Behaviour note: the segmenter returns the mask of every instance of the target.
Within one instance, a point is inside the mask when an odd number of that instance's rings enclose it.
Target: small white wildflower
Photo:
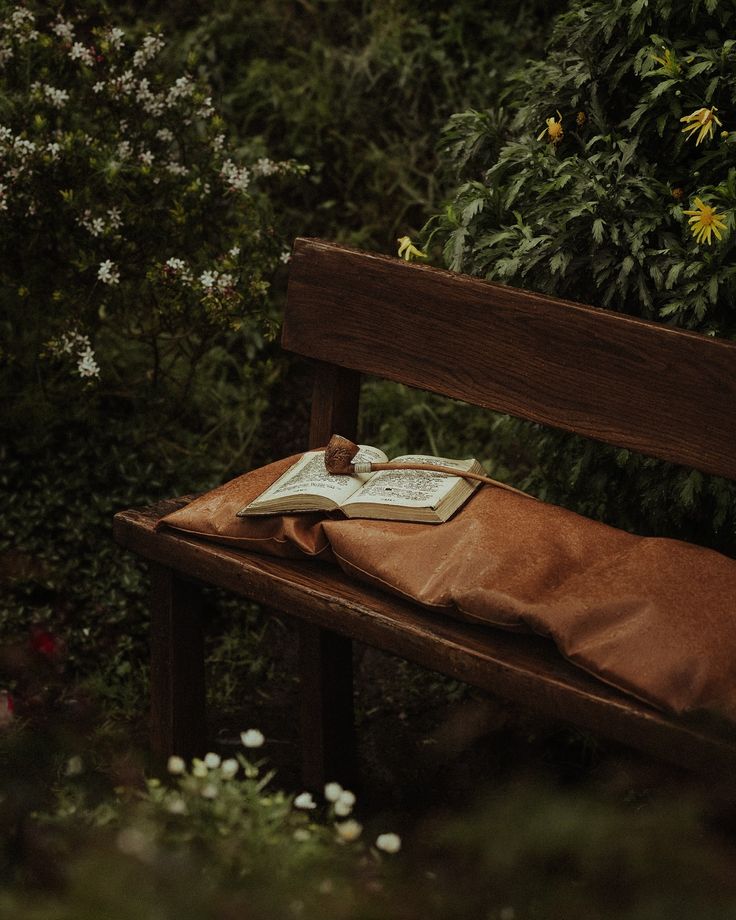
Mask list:
[[[155,57],[164,46],[165,42],[160,34],[147,34],[144,38],[139,49],[134,53],[133,62],[134,67],[139,68],[143,66]]]
[[[61,149],[61,145],[56,142],[47,143],[46,150],[52,160],[57,160],[59,156]]]
[[[167,771],[173,775],[179,775],[185,773],[186,765],[184,759],[177,755],[173,755],[169,757],[167,764]]]
[[[240,246],[236,245],[229,250],[228,255],[232,258],[237,258],[240,253]]]
[[[257,748],[262,746],[265,741],[264,735],[257,729],[249,729],[246,731],[241,733],[240,738],[244,747],[249,748]]]
[[[208,799],[212,799],[217,798],[218,790],[217,786],[213,783],[208,783],[201,789],[201,796]]]
[[[188,98],[192,96],[196,87],[190,77],[184,76],[178,78],[168,91],[166,98],[166,104],[169,108],[173,107],[178,100]]]
[[[108,226],[113,230],[121,228],[122,220],[120,209],[116,207],[111,207],[107,213]]]
[[[210,752],[205,755],[204,761],[205,765],[210,769],[215,769],[220,766],[221,760],[220,756],[214,752]]]
[[[305,828],[297,828],[293,833],[293,839],[298,842],[305,842],[311,839],[311,835],[309,831]]]
[[[231,190],[245,192],[250,184],[250,173],[248,169],[244,167],[239,167],[230,159],[226,159],[223,164],[220,171],[222,177]]]
[[[324,795],[326,800],[333,803],[338,800],[344,791],[341,785],[336,782],[328,782],[324,788]]]
[[[105,86],[104,81],[98,81],[93,85],[92,89],[95,94],[98,94],[104,90]]]
[[[215,136],[212,140],[211,144],[213,151],[218,152],[223,149],[225,141],[225,134],[222,133]]]
[[[107,40],[113,49],[118,50],[124,45],[124,36],[125,34],[123,30],[117,27],[111,27],[106,35]]]
[[[208,773],[208,769],[206,765],[202,760],[198,758],[194,758],[192,762],[192,775],[198,778],[203,778],[207,777]]]
[[[174,161],[170,161],[165,167],[167,171],[172,175],[184,176],[188,175],[189,170],[182,164]]]
[[[209,289],[213,287],[215,283],[217,277],[215,273],[211,271],[207,270],[202,273],[199,278],[199,281],[202,286]]]
[[[239,768],[239,764],[237,760],[233,758],[229,758],[222,762],[221,769],[221,774],[224,779],[232,779],[237,773]]]
[[[392,833],[385,833],[378,836],[376,840],[376,847],[384,852],[392,854],[398,852],[401,847],[401,840],[398,834]]]
[[[43,92],[45,97],[50,104],[57,108],[63,108],[69,99],[69,93],[65,90],[59,89],[49,85],[45,85],[43,88]]]
[[[110,260],[105,260],[100,265],[98,271],[98,279],[106,284],[115,285],[119,283],[120,279],[120,274],[114,262]]]
[[[291,252],[288,250],[284,250],[280,255],[280,261],[285,264],[289,263],[291,259]]]
[[[69,52],[69,57],[73,60],[78,60],[89,67],[94,64],[95,60],[92,50],[83,45],[81,42],[74,42]]]
[[[59,19],[52,27],[52,31],[60,38],[67,43],[72,44],[74,37],[74,32],[72,24],[69,22]]]
[[[335,827],[338,837],[341,842],[351,842],[356,840],[362,832],[362,825],[357,821],[353,819],[348,819],[347,821],[336,823]]]
[[[334,810],[336,815],[340,817],[347,817],[351,812],[356,800],[354,794],[347,790],[341,792],[334,804]]]
[[[100,370],[95,358],[95,354],[90,346],[79,353],[77,365],[77,370],[80,376],[84,378],[93,377],[99,377]]]
[[[295,798],[293,803],[295,807],[300,809],[309,810],[316,808],[316,803],[314,802],[311,793],[304,791]]]
[[[253,167],[253,171],[255,175],[267,177],[277,172],[278,168],[276,163],[269,159],[261,156],[256,162]]]
[[[168,128],[161,128],[156,133],[156,137],[164,143],[168,143],[174,140],[174,136],[172,131]]]
[[[154,159],[152,152],[149,150],[143,150],[139,155],[139,160],[145,167],[149,167],[153,165]]]

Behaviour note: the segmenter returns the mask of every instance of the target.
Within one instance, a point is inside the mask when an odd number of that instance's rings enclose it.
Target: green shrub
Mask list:
[[[223,107],[240,138],[258,138],[278,157],[296,157],[310,165],[309,179],[292,195],[279,200],[292,232],[341,239],[368,248],[395,251],[395,239],[412,227],[419,228],[441,199],[443,187],[435,153],[436,137],[443,122],[454,111],[497,94],[503,72],[541,41],[544,25],[560,2],[544,3],[534,0],[497,3],[487,7],[469,0],[452,4],[436,2],[407,4],[393,0],[318,0],[309,4],[282,0],[248,3],[215,0],[196,28],[181,38],[221,94]],[[148,11],[167,17],[166,8],[152,2]]]
[[[736,278],[733,237],[736,177],[732,156],[736,146],[736,43],[731,39],[736,13],[731,4],[677,0],[602,3],[577,0],[555,22],[546,55],[517,69],[504,90],[504,110],[460,112],[449,121],[443,140],[458,182],[452,202],[430,227],[443,240],[445,258],[450,268],[729,339],[736,335]],[[736,546],[736,489],[721,480],[533,426],[509,422],[538,465],[530,484],[542,496],[639,531],[683,536],[733,550]],[[714,215],[722,216],[706,239],[694,233]]]

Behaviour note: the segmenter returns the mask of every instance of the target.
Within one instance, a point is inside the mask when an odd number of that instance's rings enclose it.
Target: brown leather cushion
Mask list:
[[[161,519],[156,527],[168,526],[237,548],[283,558],[299,558],[319,556],[321,560],[329,560],[331,556],[328,542],[322,529],[323,513],[288,514],[277,516],[238,518],[236,513],[260,494],[303,455],[299,454],[273,463],[243,475],[197,498],[182,508]]]
[[[602,680],[662,708],[679,713],[706,709],[736,721],[736,562],[716,552],[679,541],[639,537],[590,520],[566,510],[491,487],[483,487],[449,522],[439,525],[336,519],[314,514],[245,519],[235,518],[235,512],[280,475],[296,458],[290,458],[234,480],[165,519],[166,523],[244,548],[281,556],[331,555],[351,575],[423,605],[477,623],[531,631],[551,637],[565,657]]]

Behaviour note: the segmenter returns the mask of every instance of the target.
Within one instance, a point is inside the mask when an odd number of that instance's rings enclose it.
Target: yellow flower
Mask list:
[[[683,211],[684,214],[689,215],[690,230],[699,244],[705,240],[709,245],[712,241],[710,237],[714,234],[717,239],[721,240],[722,236],[721,232],[727,228],[722,215],[718,214],[714,208],[702,202],[701,198],[695,197],[695,210]]]
[[[407,261],[411,261],[415,258],[428,258],[427,254],[415,246],[412,242],[410,236],[403,236],[396,241],[399,243],[398,255]]]
[[[558,121],[552,116],[546,120],[546,127],[538,136],[537,140],[542,140],[547,135],[548,142],[554,145],[559,144],[563,136],[562,117],[561,113],[557,109]]]
[[[587,117],[585,111],[578,111],[576,118],[576,122],[578,126],[582,127],[586,123]]]
[[[662,48],[663,57],[652,54],[652,58],[661,65],[663,70],[665,70],[670,76],[677,77],[680,73],[680,66],[676,59],[676,55],[672,49]]]
[[[696,142],[697,147],[707,134],[709,139],[713,136],[715,125],[721,126],[722,124],[715,114],[718,108],[714,107],[710,109],[703,107],[681,118],[680,121],[687,123],[681,131],[688,134],[688,140],[697,132],[699,132]]]

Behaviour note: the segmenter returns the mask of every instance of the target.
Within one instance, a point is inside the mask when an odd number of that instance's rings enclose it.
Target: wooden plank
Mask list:
[[[298,239],[291,262],[288,301],[282,339],[284,347],[299,354],[443,394],[720,475],[736,479],[736,344],[476,279],[318,241]]]
[[[199,585],[186,581],[173,569],[154,561],[150,566],[151,580],[151,751],[160,768],[172,753],[188,759],[204,755],[206,743],[204,661],[201,590]]]
[[[457,622],[349,580],[334,567],[325,564],[291,562],[244,553],[169,532],[153,533],[153,525],[166,508],[160,504],[155,511],[144,509],[121,512],[114,518],[114,537],[122,545],[144,557],[281,610],[289,611],[317,626],[327,628],[528,706],[546,715],[572,723],[700,772],[729,773],[736,769],[736,730],[715,728],[695,720],[676,719],[603,684],[565,661],[549,641]]]

